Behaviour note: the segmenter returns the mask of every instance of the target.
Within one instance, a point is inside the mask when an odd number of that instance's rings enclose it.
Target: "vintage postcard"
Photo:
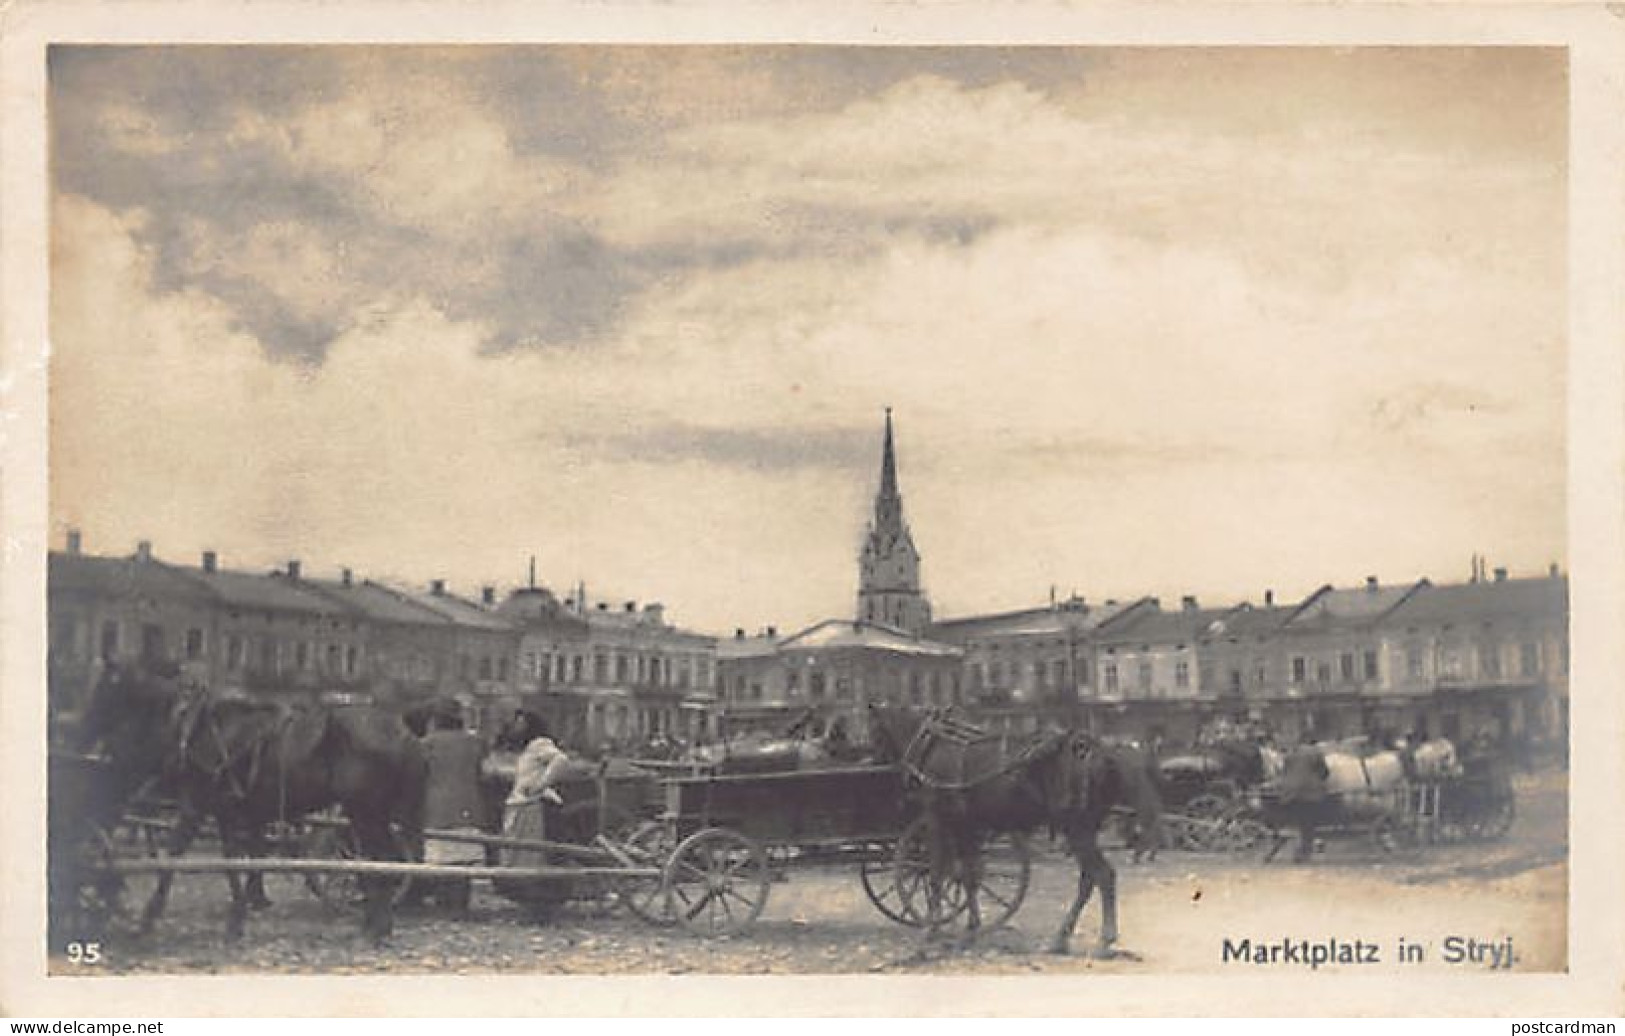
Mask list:
[[[1622,376],[1620,341],[1620,20],[1602,7],[1174,8],[1155,31],[1122,7],[914,8],[540,5],[480,23],[471,9],[246,5],[210,11],[27,5],[6,12],[6,777],[5,1008],[9,1013],[1274,1014],[1613,1014],[1620,1012]]]

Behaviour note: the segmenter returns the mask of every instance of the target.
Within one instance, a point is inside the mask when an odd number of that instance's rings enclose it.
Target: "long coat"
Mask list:
[[[483,810],[479,784],[481,759],[484,753],[483,743],[477,735],[463,730],[437,730],[429,733],[422,740],[428,762],[428,776],[423,815],[424,828],[480,828]]]

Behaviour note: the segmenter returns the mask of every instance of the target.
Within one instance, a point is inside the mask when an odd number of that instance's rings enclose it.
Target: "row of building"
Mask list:
[[[1093,603],[1076,596],[1032,609],[935,621],[920,582],[920,557],[904,518],[889,410],[875,512],[860,554],[855,617],[832,618],[783,636],[774,628],[718,638],[673,626],[659,604],[593,601],[581,585],[562,599],[534,580],[501,596],[490,586],[469,598],[451,592],[443,580],[408,589],[339,572],[336,579],[305,573],[297,560],[266,574],[229,570],[209,551],[191,565],[160,560],[147,542],[121,558],[87,554],[77,532],[49,560],[49,668],[53,701],[73,709],[104,661],[163,661],[180,665],[211,686],[279,696],[360,696],[408,705],[432,697],[456,697],[479,724],[517,705],[541,710],[571,744],[625,746],[654,738],[706,739],[747,727],[782,727],[807,711],[844,715],[860,737],[870,702],[959,707],[1002,729],[1029,729],[1045,722],[1080,724],[1103,733],[1188,742],[1215,716],[1264,720],[1284,739],[1412,732],[1521,741],[1561,739],[1568,722],[1567,578],[1555,566],[1539,577],[1514,578],[1475,559],[1467,582],[1324,586],[1300,601],[1203,606],[1190,596],[1166,609],[1156,597]]]

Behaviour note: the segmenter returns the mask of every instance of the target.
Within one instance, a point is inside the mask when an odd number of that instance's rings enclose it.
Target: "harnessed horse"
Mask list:
[[[396,715],[370,707],[296,709],[222,697],[170,675],[112,667],[92,692],[81,735],[87,745],[99,740],[124,769],[166,779],[180,797],[181,811],[168,848],[171,855],[183,855],[195,838],[204,817],[214,817],[227,856],[265,856],[265,827],[274,821],[288,822],[336,805],[342,808],[362,853],[367,859],[400,859],[402,854],[390,825],[399,823],[412,838],[419,825],[425,770],[421,749]],[[393,930],[389,879],[368,875],[359,881],[367,899],[362,928],[377,943]],[[264,897],[259,875],[227,874],[233,900],[227,927],[228,939],[241,938],[249,908]],[[142,914],[142,932],[151,932],[166,905],[174,874],[165,871]]]
[[[994,833],[1027,833],[1045,824],[1063,837],[1078,868],[1077,892],[1050,943],[1051,953],[1067,953],[1078,919],[1096,887],[1100,890],[1103,916],[1096,956],[1110,956],[1118,938],[1116,872],[1097,844],[1100,829],[1114,805],[1132,807],[1143,837],[1160,838],[1160,805],[1150,764],[1142,752],[1129,746],[1107,743],[1079,732],[1062,732],[1034,737],[1010,754],[998,739],[941,713],[920,714],[893,707],[870,705],[871,727],[881,760],[901,765],[921,794],[923,808],[933,821],[932,867],[957,868],[968,894],[967,938],[973,938],[981,925],[976,893],[982,840]]]

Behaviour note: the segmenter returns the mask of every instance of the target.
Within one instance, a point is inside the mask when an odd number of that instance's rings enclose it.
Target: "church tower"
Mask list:
[[[898,487],[891,415],[887,407],[880,484],[875,503],[875,511],[860,557],[860,583],[857,598],[857,620],[889,625],[919,636],[931,622],[930,605],[920,587],[920,558],[903,517],[902,500]]]

